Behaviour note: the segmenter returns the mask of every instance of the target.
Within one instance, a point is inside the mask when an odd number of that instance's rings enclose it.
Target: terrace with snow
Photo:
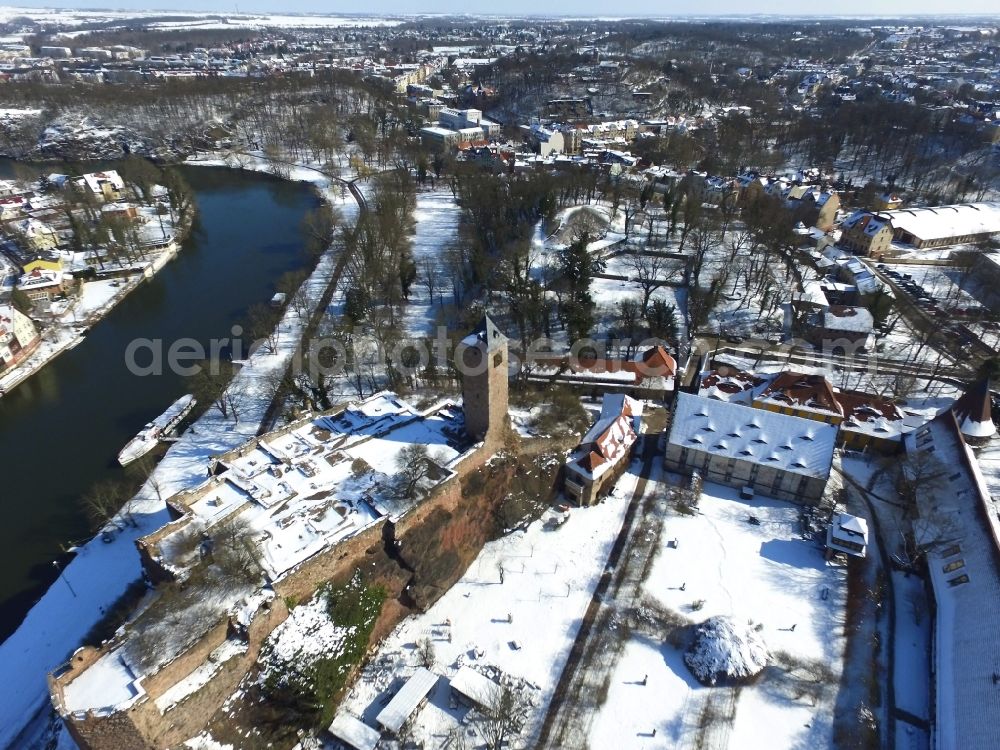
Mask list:
[[[188,597],[188,605],[165,618],[153,599],[113,639],[96,662],[64,685],[58,705],[63,714],[82,717],[88,712],[111,713],[125,709],[144,697],[143,681],[182,654],[224,618],[247,628],[262,605],[275,596],[273,587],[306,563],[383,519],[397,519],[417,504],[424,492],[454,476],[454,467],[477,448],[465,433],[462,410],[447,400],[420,411],[386,391],[319,416],[310,416],[210,460],[206,468],[209,478],[197,487],[169,498],[168,505],[183,516],[137,542],[152,578],[194,581],[197,594]],[[261,575],[244,578],[212,573],[213,550],[226,529],[236,529],[250,546]],[[219,653],[155,700],[162,713],[212,678],[213,665],[246,650],[246,643],[227,638]],[[397,473],[397,457],[407,446],[420,445],[430,448],[426,475],[418,481],[421,492],[401,493],[390,478]]]

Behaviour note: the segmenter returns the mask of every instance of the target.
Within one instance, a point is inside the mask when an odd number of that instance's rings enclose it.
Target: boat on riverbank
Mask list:
[[[194,408],[196,401],[192,395],[186,394],[177,400],[162,414],[144,427],[121,451],[118,455],[118,460],[121,465],[125,466],[151,451],[162,439],[178,426],[181,422]]]

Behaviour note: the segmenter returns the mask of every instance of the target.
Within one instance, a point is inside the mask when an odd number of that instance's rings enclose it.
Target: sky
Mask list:
[[[570,3],[545,4],[534,0],[509,0],[477,5],[461,0],[368,0],[364,2],[337,0],[14,0],[6,2],[0,1],[2,5],[28,7],[105,8],[136,10],[202,11],[232,13],[238,7],[241,12],[277,12],[343,14],[420,14],[433,13],[544,14],[603,17],[624,15],[635,16],[789,14],[806,14],[801,4],[790,3],[786,0],[646,0],[630,0],[624,3],[610,3],[605,0],[576,0]],[[1000,14],[1000,4],[995,0],[954,0],[948,3],[931,0],[839,0],[834,4],[816,4],[815,14],[902,16],[920,14]]]

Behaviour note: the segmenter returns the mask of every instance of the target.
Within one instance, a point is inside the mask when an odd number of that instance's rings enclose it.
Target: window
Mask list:
[[[943,573],[950,573],[964,566],[964,559],[959,559],[948,563],[942,567]]]
[[[964,584],[969,582],[969,577],[966,573],[948,581],[949,586],[953,587]]]
[[[493,362],[493,367],[497,367],[501,365],[503,359],[502,352],[498,352],[494,355]]]

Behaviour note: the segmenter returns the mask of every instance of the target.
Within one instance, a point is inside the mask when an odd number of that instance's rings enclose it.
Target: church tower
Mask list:
[[[456,355],[456,363],[462,376],[463,406],[466,430],[477,442],[502,436],[508,422],[508,340],[499,330],[489,316],[485,315],[475,330],[468,335],[460,342]]]

